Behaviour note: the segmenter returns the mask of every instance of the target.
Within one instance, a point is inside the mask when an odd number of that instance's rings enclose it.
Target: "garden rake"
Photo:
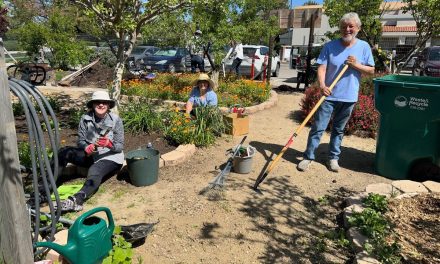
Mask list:
[[[261,173],[256,180],[253,189],[256,190],[261,182],[263,181],[275,166],[290,146],[293,142],[293,138],[296,137],[299,133],[305,126],[326,98],[326,97],[327,96],[323,95],[310,112],[301,124],[289,139],[287,143],[283,148],[281,151],[264,172],[263,168],[264,173]],[[345,72],[349,66],[346,64],[337,76],[329,87],[330,92]]]
[[[224,183],[231,170],[234,158],[239,154],[239,151],[241,147],[245,140],[246,140],[247,136],[244,136],[240,143],[237,145],[232,155],[228,160],[224,168],[209,185],[208,187],[212,189],[217,187],[222,188],[224,185]]]

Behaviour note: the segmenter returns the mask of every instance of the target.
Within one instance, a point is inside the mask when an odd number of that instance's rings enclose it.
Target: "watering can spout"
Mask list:
[[[46,241],[44,242],[37,242],[36,245],[38,247],[44,247],[49,248],[54,250],[64,257],[70,262],[72,263],[73,256],[70,254],[75,254],[75,249],[74,251],[75,245],[73,244],[60,245],[52,242]]]

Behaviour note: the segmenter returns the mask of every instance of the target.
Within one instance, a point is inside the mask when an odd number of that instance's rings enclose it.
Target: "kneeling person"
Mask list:
[[[213,89],[214,89],[214,82],[210,79],[208,75],[203,73],[204,74],[200,74],[199,78],[195,81],[195,85],[192,90],[189,98],[186,104],[186,113],[188,114],[192,113],[193,109],[200,106],[217,106],[218,101],[217,96]]]

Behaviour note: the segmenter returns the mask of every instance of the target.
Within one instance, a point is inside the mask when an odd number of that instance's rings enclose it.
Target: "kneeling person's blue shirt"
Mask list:
[[[206,94],[206,96],[203,100],[200,96],[200,92],[198,88],[199,87],[194,87],[192,91],[188,100],[190,102],[193,104],[193,107],[204,106],[217,106],[218,102],[216,93],[210,88],[208,90]]]
[[[344,46],[341,39],[337,39],[329,42],[325,45],[318,58],[317,63],[322,65],[326,65],[326,73],[325,80],[326,86],[330,86],[343,67],[345,62],[350,55],[356,57],[357,62],[364,65],[374,66],[374,59],[369,45],[367,42],[357,39],[353,46],[349,47]],[[331,95],[326,98],[326,100],[346,102],[357,102],[358,98],[358,94],[361,76],[361,73],[357,70],[349,67],[334,87]]]

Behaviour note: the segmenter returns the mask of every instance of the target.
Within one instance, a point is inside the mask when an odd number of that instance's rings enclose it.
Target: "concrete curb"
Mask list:
[[[370,184],[365,188],[365,192],[346,198],[346,206],[343,212],[344,227],[346,230],[346,234],[352,245],[356,255],[355,263],[363,264],[372,263],[380,263],[378,260],[368,254],[363,248],[364,245],[369,239],[356,228],[349,226],[348,219],[352,214],[354,212],[360,212],[364,209],[362,201],[370,193],[384,195],[388,198],[393,199],[411,198],[422,193],[440,193],[440,183],[430,181],[426,181],[422,183],[408,180],[397,180],[389,184],[387,183]]]

